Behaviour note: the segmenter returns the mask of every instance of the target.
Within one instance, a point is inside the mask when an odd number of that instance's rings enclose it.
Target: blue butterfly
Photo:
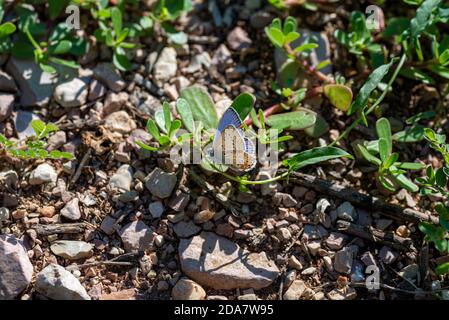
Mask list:
[[[212,157],[215,164],[223,164],[230,167],[235,170],[240,171],[248,171],[254,168],[256,164],[256,150],[252,141],[246,137],[242,128],[243,123],[235,109],[230,106],[225,112],[219,122],[217,130],[212,145]]]

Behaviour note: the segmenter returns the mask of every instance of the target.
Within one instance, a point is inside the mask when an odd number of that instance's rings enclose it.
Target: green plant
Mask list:
[[[73,35],[73,31],[64,23],[61,23],[56,26],[45,41],[41,40],[47,32],[45,25],[39,22],[37,13],[24,6],[19,6],[15,8],[19,18],[18,26],[20,31],[18,39],[14,44],[12,50],[12,54],[20,58],[29,58],[33,57],[42,70],[51,73],[57,73],[56,65],[60,65],[72,68],[79,68],[79,65],[74,61],[61,58],[60,56],[68,55],[81,56],[87,51],[87,42],[82,38],[78,38]]]
[[[374,38],[367,26],[367,22],[363,13],[358,11],[351,12],[350,21],[350,32],[345,32],[341,30],[336,30],[334,35],[338,42],[347,48],[349,52],[357,56],[361,63],[365,64],[368,62],[366,56],[367,53],[373,67],[377,67],[384,63],[384,56],[382,46],[374,41]]]
[[[126,71],[130,70],[132,66],[131,63],[126,55],[125,49],[131,49],[135,47],[135,44],[125,41],[129,34],[129,28],[124,28],[123,25],[122,13],[118,7],[112,7],[107,9],[103,9],[99,11],[99,15],[100,19],[98,20],[99,28],[95,31],[95,35],[98,41],[102,42],[112,49],[113,53],[113,63],[119,70]]]
[[[393,140],[389,121],[385,118],[380,118],[376,123],[376,130],[379,139],[372,142],[369,149],[361,144],[356,145],[360,154],[364,159],[378,167],[377,178],[380,184],[386,189],[392,192],[396,191],[399,186],[412,192],[416,192],[419,190],[418,186],[406,177],[405,173],[409,170],[418,170],[423,168],[422,163],[399,162],[399,153],[392,152],[393,146]]]
[[[313,11],[319,10],[317,5],[314,1],[300,0],[269,0],[268,2],[277,9],[286,10],[294,6],[300,6],[304,8]]]
[[[275,47],[282,50],[287,57],[287,60],[279,71],[281,82],[273,88],[288,101],[276,107],[267,109],[264,115],[267,117],[276,112],[282,111],[282,108],[288,110],[293,108],[294,112],[300,109],[306,113],[313,114],[315,118],[313,127],[305,132],[314,137],[318,136],[327,131],[328,126],[324,119],[310,110],[305,110],[299,107],[299,105],[307,95],[313,96],[318,94],[322,94],[327,97],[330,103],[339,109],[345,111],[349,108],[352,100],[352,91],[350,87],[344,84],[344,79],[337,77],[337,82],[331,77],[319,71],[330,63],[328,60],[320,62],[316,67],[312,67],[307,60],[310,52],[318,47],[318,44],[308,41],[294,47],[293,44],[301,35],[297,32],[297,21],[292,17],[287,17],[282,24],[281,19],[275,18],[272,22],[265,30],[268,38]],[[307,90],[303,88],[296,88],[294,83],[297,76],[297,71],[299,67],[308,74],[321,82],[321,85]]]
[[[173,120],[168,103],[164,103],[162,111],[156,112],[154,119],[149,119],[147,123],[148,132],[158,141],[159,147],[150,147],[138,141],[139,146],[148,151],[156,151],[172,147],[184,143],[192,145],[203,152],[210,143],[218,122],[214,106],[208,94],[200,87],[195,86],[184,89],[176,104],[176,108],[181,120]],[[253,133],[262,144],[281,144],[293,137],[286,135],[280,136],[284,129],[288,129],[292,127],[307,127],[314,123],[315,118],[304,112],[292,112],[276,115],[266,118],[260,109],[258,114],[254,111],[255,97],[247,93],[243,93],[235,99],[231,105],[239,115],[241,119],[246,119],[250,115],[255,126],[261,129],[258,133]],[[219,173],[231,180],[237,182],[242,189],[247,185],[255,185],[267,183],[287,178],[289,174],[305,166],[340,157],[352,157],[346,151],[334,147],[319,147],[301,152],[283,161],[282,165],[286,167],[287,171],[271,179],[259,181],[248,180],[247,175],[234,176],[210,162],[206,155],[201,163],[204,168]],[[181,134],[177,132],[183,126],[189,132]]]
[[[449,146],[446,142],[446,136],[444,135],[435,133],[431,128],[425,128],[425,137],[429,142],[431,147],[442,155],[444,161],[444,165],[436,170],[431,166],[426,167],[426,176],[415,180],[421,185],[421,194],[426,195],[441,195],[447,200],[449,196],[449,192],[447,188],[447,182],[449,178]],[[425,235],[425,241],[434,243],[436,249],[441,253],[449,253],[449,207],[444,203],[436,203],[435,210],[439,216],[439,226],[428,222],[421,222],[418,227]],[[440,275],[449,273],[449,263],[444,263],[436,267],[435,272]]]
[[[436,24],[447,24],[449,21],[449,8],[443,6],[443,1],[439,0],[427,0],[422,2],[416,12],[416,16],[411,20],[408,28],[404,31],[399,39],[410,61],[409,65],[401,71],[401,75],[408,78],[421,81],[428,84],[435,84],[433,74],[449,80],[449,36],[438,28]],[[428,48],[424,47],[428,44]],[[430,56],[426,52],[430,52]],[[433,76],[429,75],[429,71]]]
[[[12,156],[18,158],[33,159],[37,158],[44,159],[48,158],[51,159],[73,159],[74,157],[71,153],[63,152],[57,150],[47,151],[45,139],[52,133],[57,131],[58,127],[52,123],[48,123],[46,124],[40,120],[34,120],[31,122],[31,126],[36,134],[28,138],[24,141],[13,141],[0,134],[0,146],[8,153]]]
[[[181,121],[177,119],[175,121],[171,115],[169,103],[164,101],[162,110],[158,110],[155,114],[155,119],[148,119],[146,127],[148,131],[158,143],[160,147],[156,148],[147,145],[139,141],[135,142],[142,148],[148,151],[155,151],[164,149],[175,145],[182,142],[182,138],[177,138],[176,134],[181,127]],[[178,104],[183,102],[178,100]],[[188,117],[185,115],[186,119]]]
[[[1,23],[3,19],[4,13],[4,0],[0,0],[0,49],[0,53],[4,53],[8,52],[11,48],[12,46],[12,42],[10,36],[12,34],[16,31],[16,27],[13,23],[9,22]]]

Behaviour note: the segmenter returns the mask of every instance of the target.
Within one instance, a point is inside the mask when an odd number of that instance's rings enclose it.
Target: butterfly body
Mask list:
[[[242,126],[242,122],[236,111],[231,107],[226,110],[226,111],[220,121],[217,130],[212,146],[212,158],[214,163],[219,164],[223,164],[237,171],[250,171],[256,164],[255,148],[253,142],[245,136]]]

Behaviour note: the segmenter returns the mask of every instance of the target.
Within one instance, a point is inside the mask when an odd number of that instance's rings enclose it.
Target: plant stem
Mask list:
[[[381,95],[379,97],[374,103],[365,113],[365,115],[367,115],[371,113],[383,100],[392,86],[393,83],[396,79],[407,58],[405,52],[401,57],[401,58],[395,70],[386,87],[383,91]],[[362,118],[359,116],[350,126],[346,128],[342,134],[337,137],[333,142],[328,145],[332,146],[339,142],[340,140],[344,138],[361,122]]]
[[[319,79],[321,81],[328,83],[334,83],[334,79],[326,75],[318,70],[314,67],[309,64],[300,54],[295,53],[295,52],[288,43],[287,45],[284,45],[284,50],[286,51],[287,55],[294,57],[297,63],[300,64],[305,71]]]

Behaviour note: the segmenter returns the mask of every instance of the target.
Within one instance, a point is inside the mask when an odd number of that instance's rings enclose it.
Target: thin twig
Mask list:
[[[89,148],[83,157],[74,175],[71,180],[71,184],[75,184],[81,175],[82,170],[90,158],[92,151],[92,150],[93,149]]]

